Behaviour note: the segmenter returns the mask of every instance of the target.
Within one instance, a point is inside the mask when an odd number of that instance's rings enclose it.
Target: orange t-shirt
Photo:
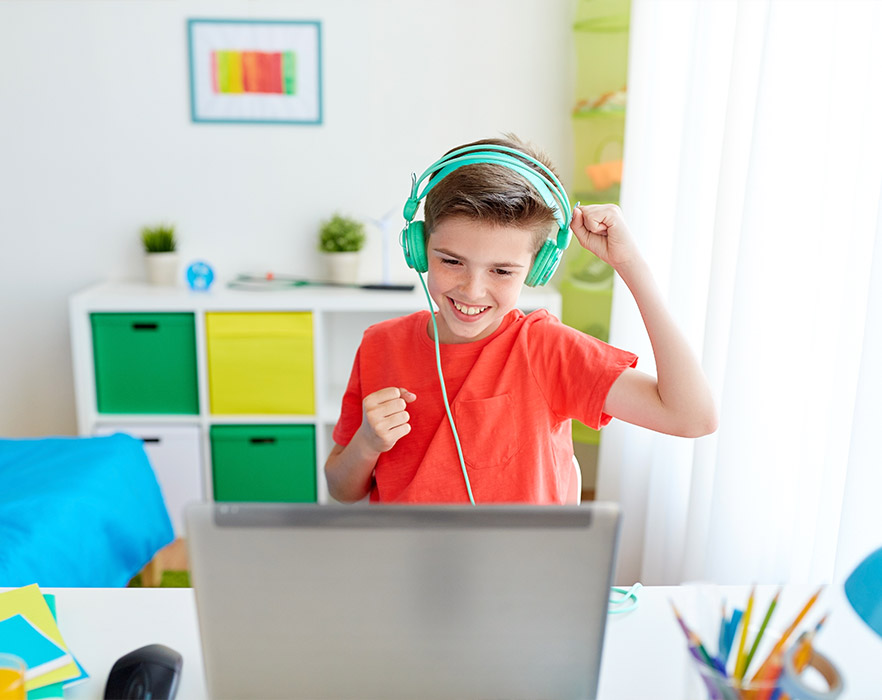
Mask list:
[[[573,471],[571,421],[573,417],[597,429],[611,420],[602,410],[609,389],[624,370],[635,365],[637,357],[562,324],[544,309],[527,315],[513,309],[490,337],[471,343],[441,345],[441,360],[447,393],[476,504],[494,502],[552,504],[563,503]],[[407,405],[412,430],[377,460],[370,501],[448,503],[468,502],[468,495],[452,432],[445,412],[435,360],[434,342],[427,333],[428,310],[376,324],[367,329],[357,353],[333,438],[338,445],[347,445],[363,421],[362,402],[367,395],[387,387],[402,387],[416,394],[416,400]]]

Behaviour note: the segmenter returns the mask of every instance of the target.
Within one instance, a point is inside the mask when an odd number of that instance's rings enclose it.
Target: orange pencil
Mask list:
[[[823,625],[827,618],[827,615],[824,615],[813,630],[807,633],[802,634],[800,644],[794,655],[794,668],[798,673],[802,671],[808,663],[811,656],[814,637]]]
[[[810,632],[804,633],[798,638],[797,643],[799,646],[794,655],[794,667],[797,673],[801,673],[807,665],[811,655],[813,638],[823,625],[827,618],[826,613],[823,618],[818,622],[814,630]],[[790,696],[786,693],[783,693],[778,696],[778,700],[790,700]]]
[[[809,599],[803,608],[783,634],[774,647],[753,678],[755,680],[759,677],[771,660],[774,655],[781,651],[790,636],[817,600],[823,589],[822,585]]]

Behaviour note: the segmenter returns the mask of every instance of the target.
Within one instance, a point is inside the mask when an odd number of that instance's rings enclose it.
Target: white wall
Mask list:
[[[376,0],[176,2],[157,0],[114,2],[5,0],[0,11],[0,436],[72,434],[76,431],[66,302],[71,293],[103,279],[136,279],[144,276],[138,232],[142,225],[170,221],[177,225],[182,258],[210,260],[220,277],[266,270],[310,276],[318,264],[314,241],[317,224],[336,210],[361,218],[376,217],[404,205],[411,171],[420,171],[451,146],[511,130],[547,150],[567,183],[572,169],[569,111],[573,100],[572,0]],[[193,124],[190,120],[186,22],[187,18],[320,19],[323,33],[324,122],[322,126]],[[380,278],[380,239],[376,231],[368,245],[362,277]],[[412,280],[396,249],[393,279]]]

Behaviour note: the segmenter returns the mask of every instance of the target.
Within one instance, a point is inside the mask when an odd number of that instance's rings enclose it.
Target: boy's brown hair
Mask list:
[[[429,192],[424,203],[425,234],[427,238],[438,224],[450,217],[464,217],[480,223],[502,226],[509,226],[532,231],[535,256],[551,231],[558,226],[553,210],[531,184],[521,175],[504,165],[481,163],[463,166],[450,173]],[[495,145],[516,149],[537,160],[554,172],[548,156],[511,134],[505,134],[504,138],[481,140],[452,149],[448,153],[468,146]],[[534,164],[524,159],[524,163],[546,178],[545,174]]]

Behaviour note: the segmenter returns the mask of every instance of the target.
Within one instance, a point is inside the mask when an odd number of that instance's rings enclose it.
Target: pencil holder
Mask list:
[[[820,588],[811,596],[783,632],[769,625],[776,608],[782,589],[777,592],[769,603],[763,616],[754,615],[756,587],[752,587],[745,610],[735,609],[729,616],[724,603],[719,624],[712,627],[718,632],[710,648],[704,644],[701,637],[688,625],[672,602],[673,611],[679,625],[687,638],[690,664],[701,680],[700,689],[689,691],[692,697],[699,696],[716,700],[836,700],[844,685],[842,677],[831,661],[813,648],[814,639],[826,620],[826,614],[810,630],[805,630],[794,639],[793,634],[824,590]],[[816,677],[823,679],[821,683],[815,683]]]
[[[804,681],[802,669],[797,672],[794,657],[799,646],[794,644],[789,651],[784,654],[779,665],[773,669],[773,679],[750,681],[746,679],[740,684],[732,675],[725,675],[720,671],[708,665],[706,661],[695,656],[690,661],[700,677],[705,699],[712,700],[774,700],[783,694],[791,700],[834,700],[839,697],[844,687],[844,683],[838,670],[828,658],[813,649],[807,661],[807,666],[812,668],[815,676],[822,680],[818,682],[808,683]]]
[[[703,660],[693,659],[692,665],[700,677],[703,695],[697,696],[711,700],[770,700],[774,694],[777,686],[776,681],[772,680],[751,682],[747,678],[741,684],[732,676],[724,675],[719,671],[710,667]]]

